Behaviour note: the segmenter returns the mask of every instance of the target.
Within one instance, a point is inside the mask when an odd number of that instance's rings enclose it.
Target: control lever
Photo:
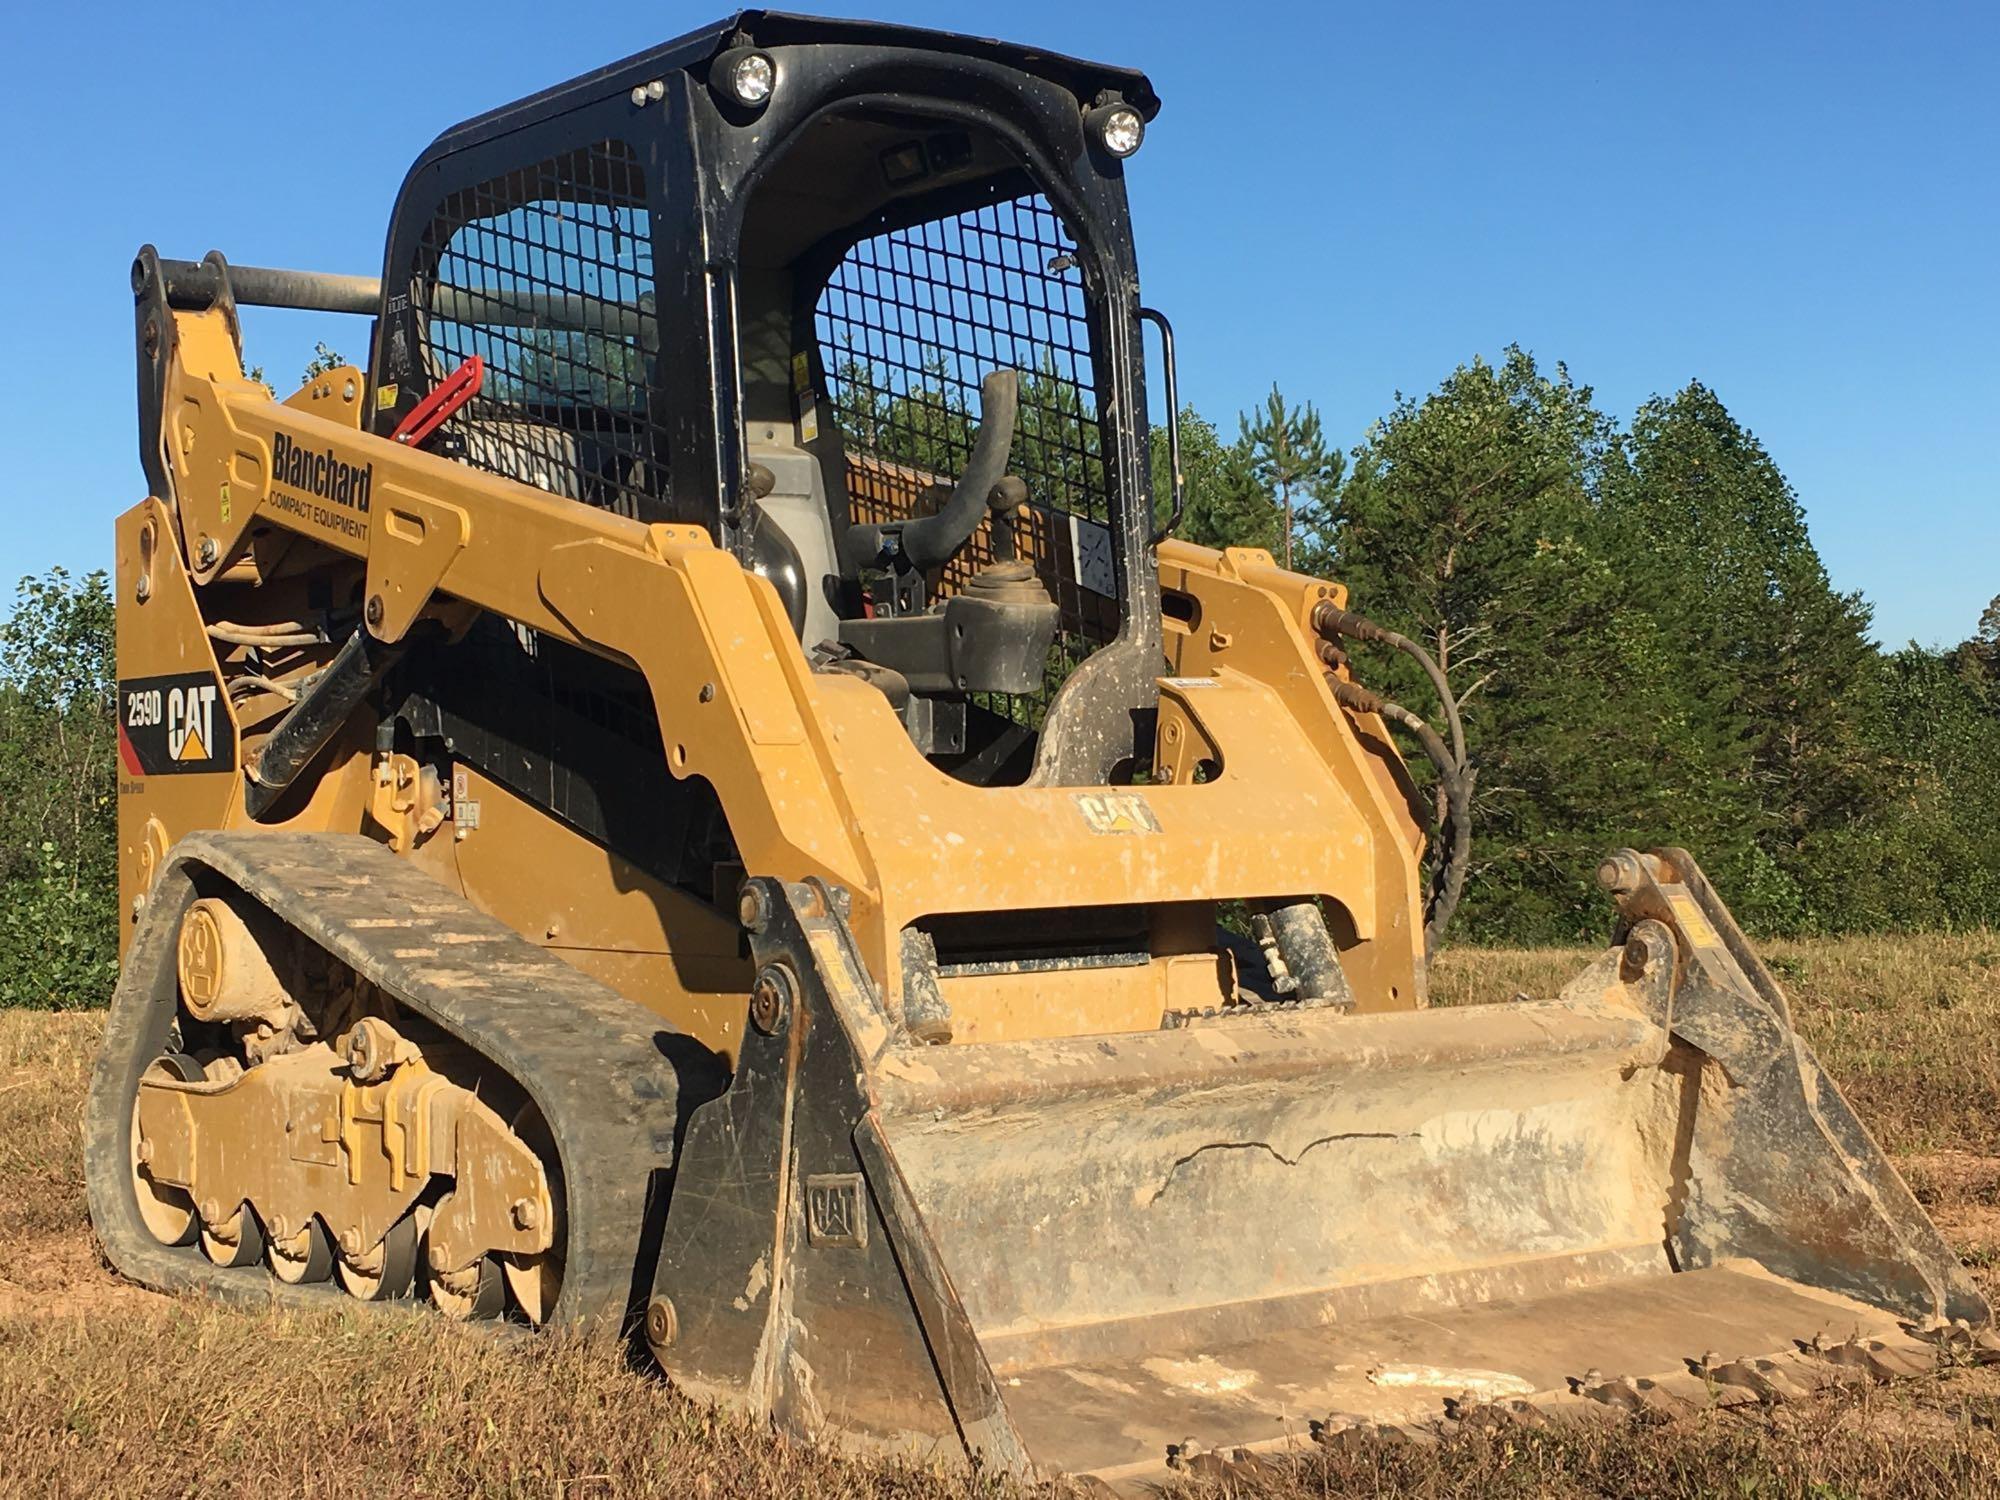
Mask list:
[[[1007,475],[996,484],[988,495],[988,507],[992,521],[992,550],[996,561],[1013,561],[1019,556],[1015,522],[1020,510],[1028,501],[1028,490],[1025,482],[1015,475]]]
[[[1015,427],[1019,390],[1018,374],[1011,369],[990,372],[981,383],[981,418],[971,457],[939,512],[890,526],[851,526],[841,541],[845,560],[853,567],[878,567],[901,555],[893,565],[923,574],[944,565],[969,541],[987,512],[990,496],[1006,474]]]

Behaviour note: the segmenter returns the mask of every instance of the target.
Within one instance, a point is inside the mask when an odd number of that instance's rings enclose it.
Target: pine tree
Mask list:
[[[2000,596],[1996,596],[1983,612],[1974,636],[1960,645],[1951,655],[1962,678],[1977,691],[1996,713],[2000,713]]]
[[[1296,407],[1287,404],[1275,382],[1265,403],[1254,419],[1248,414],[1241,414],[1240,457],[1247,475],[1268,502],[1278,526],[1280,546],[1276,548],[1286,569],[1294,566],[1294,542],[1302,506],[1323,506],[1339,483],[1345,462],[1343,453],[1326,445],[1319,414],[1310,402]]]
[[[1676,633],[1642,605],[1622,536],[1605,525],[1595,498],[1617,453],[1613,426],[1561,367],[1545,376],[1525,352],[1511,347],[1499,367],[1475,359],[1421,401],[1403,397],[1359,448],[1327,531],[1308,535],[1306,552],[1350,586],[1352,607],[1423,642],[1439,660],[1460,701],[1479,778],[1475,802],[1475,861],[1462,930],[1492,939],[1571,938],[1600,933],[1607,913],[1590,876],[1607,845],[1701,839],[1714,831],[1716,762],[1726,757],[1729,734],[1676,670]],[[1419,710],[1434,709],[1422,677],[1400,659],[1371,651],[1357,656],[1357,674]]]
[[[1182,470],[1184,478],[1185,512],[1175,534],[1185,540],[1212,548],[1257,547],[1276,553],[1280,548],[1281,514],[1250,473],[1249,451],[1244,441],[1224,442],[1216,426],[1187,406],[1181,413]],[[1151,458],[1156,510],[1162,524],[1171,512],[1172,490],[1167,434],[1163,426],[1151,429]]]
[[[1866,728],[1879,687],[1879,654],[1866,637],[1871,612],[1858,595],[1836,592],[1810,539],[1799,497],[1764,448],[1708,388],[1696,382],[1669,398],[1655,398],[1641,407],[1631,429],[1629,466],[1610,490],[1613,515],[1659,583],[1655,608],[1682,622],[1691,672],[1724,677],[1727,713],[1744,726],[1746,753],[1733,775],[1744,779],[1758,810],[1750,859],[1736,871],[1739,907],[1760,923],[1786,928],[1845,926],[1844,872],[1830,847],[1880,812],[1888,779]]]
[[[1188,404],[1179,413],[1184,510],[1174,534],[1181,539],[1212,547],[1240,545],[1227,519],[1229,479],[1226,471],[1231,461],[1231,446],[1223,441],[1215,425]],[[1160,422],[1149,429],[1149,455],[1156,523],[1163,526],[1172,515],[1173,483],[1168,429]]]

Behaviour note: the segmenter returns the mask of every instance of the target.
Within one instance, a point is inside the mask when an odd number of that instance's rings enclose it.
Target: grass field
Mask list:
[[[80,1102],[102,1020],[95,1013],[0,1015],[0,1495],[113,1496],[696,1496],[725,1500],[770,1495],[934,1497],[1006,1494],[1006,1489],[947,1467],[880,1467],[801,1448],[684,1400],[608,1346],[551,1338],[497,1340],[422,1316],[224,1311],[199,1299],[165,1299],[122,1282],[101,1264],[85,1214],[79,1143]],[[1955,1367],[1896,1386],[1751,1412],[1717,1410],[1665,1427],[1618,1421],[1544,1430],[1464,1431],[1433,1444],[1314,1453],[1227,1481],[1187,1480],[1184,1493],[1279,1497],[1557,1495],[1795,1497],[2000,1495],[2000,1372]],[[2000,934],[1776,944],[1769,951],[1809,1038],[1989,1293],[2000,1289]],[[1443,1004],[1551,993],[1582,961],[1578,953],[1458,951],[1440,961],[1433,987]]]

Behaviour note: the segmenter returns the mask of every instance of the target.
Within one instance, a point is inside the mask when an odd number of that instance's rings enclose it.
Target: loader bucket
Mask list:
[[[668,1215],[647,1335],[665,1367],[688,1389],[769,1412],[798,1430],[924,1451],[959,1444],[996,1467],[1136,1482],[1195,1449],[1271,1448],[1356,1424],[1412,1424],[1491,1402],[1665,1402],[1725,1386],[1770,1399],[1827,1372],[1908,1362],[1909,1330],[1988,1321],[1985,1303],[1791,1026],[1783,999],[1685,854],[1617,855],[1622,940],[1551,1001],[1367,1015],[1265,1010],[1152,1033],[933,1047],[900,1042],[817,886],[769,886],[777,917],[754,942],[766,975],[780,965],[796,979],[770,1034],[752,1036],[732,1091],[693,1117]]]

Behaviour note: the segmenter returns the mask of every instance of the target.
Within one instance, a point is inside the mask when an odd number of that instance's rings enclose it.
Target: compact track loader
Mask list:
[[[1614,851],[1602,866],[1614,941],[1560,996],[1428,1010],[1425,960],[1463,881],[1472,773],[1448,685],[1417,645],[1353,612],[1341,585],[1172,540],[1180,491],[1149,476],[1144,331],[1154,325],[1174,410],[1169,326],[1141,303],[1123,178],[1159,103],[1143,75],[992,41],[752,11],[446,132],[414,164],[397,200],[379,281],[139,256],[134,267],[144,499],[116,523],[124,965],[88,1107],[90,1204],[110,1258],[138,1281],[238,1298],[428,1301],[441,1316],[626,1328],[682,1388],[826,1438],[1125,1481],[1189,1457],[1523,1402],[1650,1404],[1889,1372],[1986,1326],[1988,1308],[1792,1026],[1785,999],[1685,851]],[[368,365],[326,369],[282,402],[244,373],[237,315],[248,304],[317,308],[372,318]],[[1437,683],[1440,726],[1361,685],[1356,662],[1406,651]]]

